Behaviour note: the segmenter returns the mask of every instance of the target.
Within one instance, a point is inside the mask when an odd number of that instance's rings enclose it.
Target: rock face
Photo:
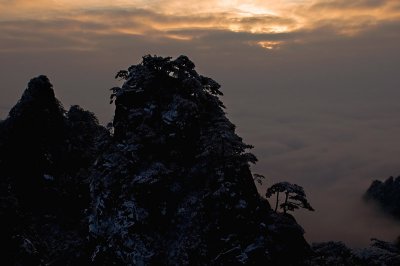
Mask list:
[[[91,178],[92,211],[90,217],[90,233],[97,247],[93,257],[96,263],[107,265],[114,263],[120,265],[212,265],[263,264],[283,265],[298,264],[308,254],[309,248],[303,237],[303,231],[291,216],[276,214],[272,211],[267,201],[260,198],[257,191],[248,165],[257,159],[246,151],[250,146],[243,143],[240,137],[235,134],[235,127],[225,116],[223,105],[218,96],[222,95],[216,82],[200,75],[194,69],[194,65],[185,55],[175,59],[146,56],[141,64],[132,66],[126,71],[120,71],[117,76],[126,80],[121,88],[113,88],[116,110],[114,121],[114,137],[112,143],[99,160]]]
[[[314,255],[308,260],[306,265],[313,266],[327,265],[328,266],[352,266],[356,265],[371,266],[394,265],[400,265],[400,255],[399,242],[395,243],[391,243],[375,239],[371,239],[372,242],[370,247],[352,250],[344,245],[342,242],[332,242],[334,241],[312,244]]]
[[[103,127],[99,126],[93,114],[73,105],[67,113],[56,98],[49,80],[44,76],[40,76],[31,80],[21,99],[10,112],[8,118],[0,124],[0,214],[3,225],[1,229],[1,265],[72,265],[83,264],[88,259],[84,249],[87,235],[87,222],[85,211],[89,205],[88,170],[99,152],[99,139],[107,138],[108,133]]]
[[[56,98],[51,84],[45,75],[32,79],[22,97],[5,120],[0,123],[0,216],[5,226],[1,227],[1,265],[267,265],[301,265],[310,254],[310,248],[303,236],[303,231],[292,216],[273,212],[267,201],[259,196],[249,166],[257,160],[248,150],[251,146],[244,144],[239,136],[235,134],[235,126],[226,118],[220,96],[220,86],[212,79],[199,75],[194,69],[194,65],[185,55],[176,59],[146,56],[141,64],[130,67],[127,71],[120,71],[116,77],[126,80],[122,88],[114,88],[111,100],[115,100],[116,110],[111,133],[99,124],[93,114],[74,105],[66,112]]]
[[[399,219],[400,219],[400,177],[395,178],[389,177],[386,181],[382,182],[381,181],[375,180],[371,185],[364,196],[365,200],[371,200],[377,202],[382,209],[384,211]]]

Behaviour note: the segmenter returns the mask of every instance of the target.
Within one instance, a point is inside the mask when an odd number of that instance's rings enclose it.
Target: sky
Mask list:
[[[29,79],[41,74],[47,75],[54,85],[57,96],[66,108],[75,103],[94,112],[104,125],[112,119],[113,106],[108,103],[110,88],[119,84],[114,78],[116,72],[140,62],[143,55],[150,54],[175,57],[185,53],[194,62],[199,73],[211,77],[221,84],[228,116],[236,126],[244,141],[255,146],[253,152],[259,160],[252,170],[266,176],[265,187],[284,180],[296,183],[304,187],[315,212],[299,212],[294,215],[304,228],[309,241],[341,240],[353,247],[367,246],[371,237],[392,240],[400,234],[400,223],[387,218],[373,206],[365,205],[360,198],[373,179],[383,179],[400,174],[400,0],[261,0],[249,1],[205,0],[201,1],[155,0],[85,0],[0,0],[0,118],[5,118],[9,110],[20,97]]]

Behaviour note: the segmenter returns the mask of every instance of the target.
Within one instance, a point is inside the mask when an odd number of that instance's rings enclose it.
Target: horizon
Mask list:
[[[384,180],[390,176],[400,176],[400,163],[397,157],[400,151],[399,139],[400,127],[399,115],[400,59],[400,2],[392,0],[325,1],[321,0],[253,1],[185,1],[186,5],[179,1],[64,1],[41,0],[34,3],[26,0],[4,1],[0,2],[0,62],[2,86],[0,92],[0,119],[6,118],[8,112],[18,100],[30,79],[41,74],[47,75],[53,84],[57,98],[66,106],[77,104],[95,113],[103,125],[111,121],[114,107],[108,103],[110,88],[120,84],[113,76],[120,70],[140,62],[142,56],[148,54],[177,57],[182,54],[187,55],[196,65],[196,69],[200,74],[211,77],[222,85],[222,100],[227,107],[228,118],[237,126],[237,131],[246,143],[256,146],[252,151],[259,159],[252,172],[266,175],[266,186],[282,180],[296,183],[304,187],[310,202],[316,210],[312,213],[298,212],[293,214],[306,231],[305,237],[310,242],[318,241],[341,240],[353,247],[367,246],[371,237],[392,241],[400,234],[400,223],[382,214],[374,208],[363,203],[361,197],[374,179]]]

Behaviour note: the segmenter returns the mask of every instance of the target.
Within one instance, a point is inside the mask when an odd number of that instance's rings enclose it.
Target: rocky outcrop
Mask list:
[[[291,216],[274,213],[266,200],[259,197],[248,164],[256,161],[255,157],[246,151],[250,146],[243,143],[240,137],[235,134],[235,126],[226,118],[220,98],[220,86],[212,79],[199,75],[194,69],[194,65],[185,55],[175,59],[146,56],[141,64],[130,67],[127,71],[121,71],[117,76],[126,80],[122,88],[113,88],[116,110],[114,121],[114,138],[111,146],[102,156],[91,179],[92,211],[90,218],[90,233],[97,245],[93,258],[98,263],[106,265],[112,262],[122,265],[213,265],[262,264],[285,265],[298,264],[308,255],[309,247],[303,237],[303,231]]]
[[[331,266],[352,266],[356,265],[369,266],[396,265],[400,265],[400,254],[399,243],[391,243],[375,239],[371,239],[372,243],[369,247],[361,249],[350,249],[341,242],[332,242],[334,241],[312,244],[312,247],[314,255],[308,261],[306,265],[313,266],[318,266],[322,265]]]
[[[400,219],[400,177],[395,178],[390,176],[386,181],[383,182],[378,180],[373,181],[371,185],[363,197],[368,201],[370,200],[376,202],[380,206],[382,210],[396,218]]]
[[[4,265],[76,265],[88,260],[88,254],[85,250],[87,234],[87,221],[85,212],[89,205],[88,170],[96,158],[100,148],[97,143],[108,136],[108,132],[98,124],[97,120],[92,113],[83,110],[77,106],[73,106],[67,113],[56,98],[52,86],[47,77],[40,76],[31,80],[18,103],[13,107],[6,120],[1,123],[0,130],[0,186],[1,194],[0,215],[4,226],[1,227],[1,245],[3,249],[0,262]]]

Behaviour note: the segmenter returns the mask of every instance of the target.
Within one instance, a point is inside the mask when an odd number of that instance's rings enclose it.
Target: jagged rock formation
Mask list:
[[[309,265],[322,266],[320,265],[334,266],[359,265],[357,258],[353,251],[349,248],[342,242],[337,242],[329,241],[331,242],[313,243],[311,246],[314,252],[314,257],[310,260]]]
[[[27,88],[18,103],[12,108],[7,119],[0,123],[0,215],[3,225],[1,229],[1,240],[2,247],[1,264],[8,265],[72,265],[83,264],[87,259],[84,248],[87,235],[87,222],[85,211],[89,205],[89,196],[87,172],[99,152],[100,148],[97,143],[108,136],[108,131],[101,127],[92,113],[83,110],[77,106],[73,106],[67,113],[55,97],[53,89],[47,77],[40,76],[30,81]]]
[[[363,197],[367,200],[371,200],[377,202],[383,211],[399,219],[400,217],[400,177],[395,178],[389,177],[386,181],[382,182],[378,180],[373,181],[371,185]]]
[[[334,241],[312,244],[312,247],[314,254],[311,259],[307,262],[307,265],[312,266],[319,266],[323,265],[330,266],[352,266],[356,265],[369,266],[398,265],[400,265],[400,248],[399,243],[391,243],[375,239],[371,239],[372,242],[370,246],[366,248],[353,250],[344,245],[342,242],[332,242]]]
[[[201,76],[195,71],[193,63],[184,55],[176,59],[146,56],[141,64],[132,66],[126,71],[120,71],[117,76],[126,80],[121,88],[113,88],[112,100],[115,100],[114,136],[111,144],[98,161],[91,180],[92,212],[90,216],[90,233],[97,247],[93,256],[96,263],[104,265],[116,264],[121,265],[233,265],[242,264],[259,265],[269,263],[273,265],[297,265],[308,255],[309,247],[303,237],[302,229],[291,216],[274,213],[266,200],[261,199],[257,192],[248,164],[257,159],[246,151],[250,146],[243,143],[240,137],[235,134],[235,127],[225,116],[223,105],[218,96],[222,95],[219,84],[209,78]]]
[[[42,76],[32,79],[22,97],[5,120],[0,122],[0,216],[5,226],[1,226],[2,265],[237,265],[301,265],[310,254],[310,247],[304,239],[302,229],[291,215],[274,213],[266,200],[258,195],[249,166],[257,159],[246,150],[252,147],[245,144],[235,133],[235,126],[226,118],[220,96],[220,86],[212,79],[199,75],[194,69],[194,65],[185,55],[175,59],[146,56],[140,64],[118,73],[117,77],[126,79],[122,88],[114,88],[111,101],[115,100],[116,110],[111,133],[99,124],[93,114],[74,105],[66,112],[55,96],[52,86],[47,77]]]

